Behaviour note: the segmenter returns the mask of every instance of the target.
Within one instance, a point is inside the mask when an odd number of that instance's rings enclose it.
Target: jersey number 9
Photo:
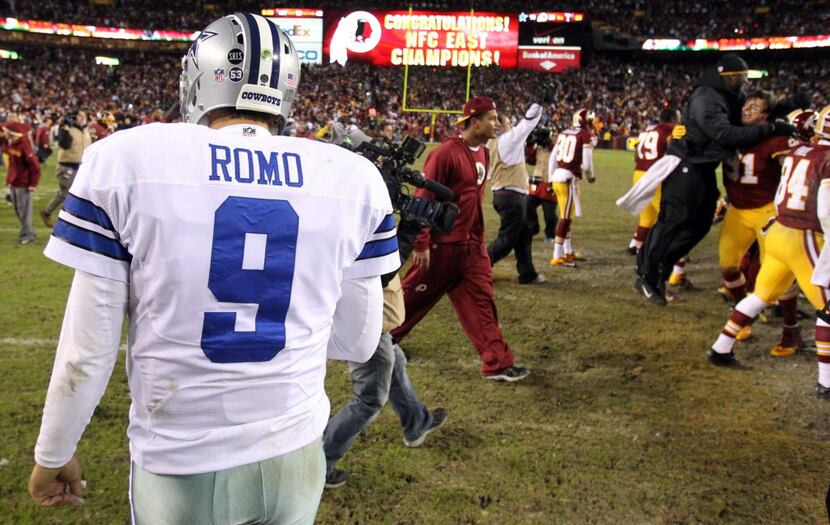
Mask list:
[[[255,331],[236,330],[237,312],[205,312],[201,341],[202,350],[210,361],[217,363],[258,362],[269,361],[283,349],[286,341],[285,322],[291,297],[299,222],[299,218],[289,201],[236,197],[229,197],[216,209],[208,286],[218,302],[256,305]]]

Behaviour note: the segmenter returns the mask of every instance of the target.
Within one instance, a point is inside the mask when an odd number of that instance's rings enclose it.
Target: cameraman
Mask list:
[[[69,191],[81,162],[84,150],[91,144],[92,140],[87,129],[87,114],[83,111],[72,111],[67,113],[58,131],[58,148],[56,174],[59,188],[56,194],[46,207],[40,211],[40,215],[46,227],[53,227],[53,222],[51,216],[53,212],[61,207]]]
[[[357,436],[377,417],[388,400],[398,415],[404,434],[404,445],[412,448],[421,446],[428,434],[445,424],[448,412],[445,408],[437,408],[430,412],[417,396],[409,379],[406,369],[407,359],[399,345],[393,343],[390,332],[404,321],[404,298],[400,280],[396,273],[384,287],[383,320],[383,330],[377,349],[370,359],[364,363],[349,362],[350,376],[355,396],[330,419],[324,432],[323,443],[326,460],[326,476],[325,487],[330,489],[343,486],[350,478],[349,472],[335,468],[335,464],[344,456]],[[405,262],[411,252],[412,244],[421,227],[401,223],[401,229],[397,232],[401,262]]]
[[[529,192],[528,174],[525,165],[525,144],[529,136],[541,119],[544,107],[534,102],[526,111],[523,119],[513,128],[506,114],[499,115],[502,132],[500,136],[488,143],[490,162],[490,176],[492,180],[493,206],[500,216],[501,222],[497,237],[487,248],[491,267],[514,250],[516,256],[519,284],[537,284],[545,282],[545,278],[536,272],[532,260],[532,234],[527,223],[527,196]],[[547,88],[542,98],[545,104],[552,103],[553,91]]]

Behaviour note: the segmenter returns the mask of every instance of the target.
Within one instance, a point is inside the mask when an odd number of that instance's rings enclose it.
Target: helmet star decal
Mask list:
[[[200,43],[212,37],[217,35],[217,33],[212,31],[203,31],[194,41],[190,48],[189,53],[188,53],[197,69],[199,69],[198,60],[198,50]]]

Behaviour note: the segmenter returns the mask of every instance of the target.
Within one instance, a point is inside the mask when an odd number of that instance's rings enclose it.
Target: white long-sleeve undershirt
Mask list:
[[[365,362],[374,354],[382,333],[383,293],[380,277],[346,280],[341,284],[342,294],[336,306],[331,333],[328,344],[327,353],[329,359],[344,360],[356,362]]]
[[[499,157],[504,164],[511,166],[525,162],[525,153],[524,148],[528,137],[538,124],[543,114],[543,106],[533,102],[526,112],[524,118],[508,131],[499,136],[498,143],[498,149]]]
[[[129,287],[127,283],[95,276],[82,271],[76,271],[70,291],[53,369],[46,399],[40,431],[35,450],[35,461],[45,467],[56,468],[65,465],[72,457],[79,441],[106,388],[117,357],[123,323],[127,311],[129,298]]]
[[[593,162],[593,148],[585,146],[583,146],[582,159],[582,169],[583,173],[587,176],[593,177],[594,173]]]
[[[812,283],[819,286],[826,287],[830,286],[830,243],[828,243],[828,234],[830,234],[830,179],[825,179],[820,184],[817,196],[817,216],[821,225],[824,236],[825,242],[815,266],[812,278]]]

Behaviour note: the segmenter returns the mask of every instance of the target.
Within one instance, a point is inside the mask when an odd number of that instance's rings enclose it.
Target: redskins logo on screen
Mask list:
[[[330,43],[330,62],[337,62],[344,66],[348,58],[348,52],[363,53],[369,52],[377,46],[381,39],[382,28],[377,18],[371,13],[364,11],[355,11],[340,19]]]

